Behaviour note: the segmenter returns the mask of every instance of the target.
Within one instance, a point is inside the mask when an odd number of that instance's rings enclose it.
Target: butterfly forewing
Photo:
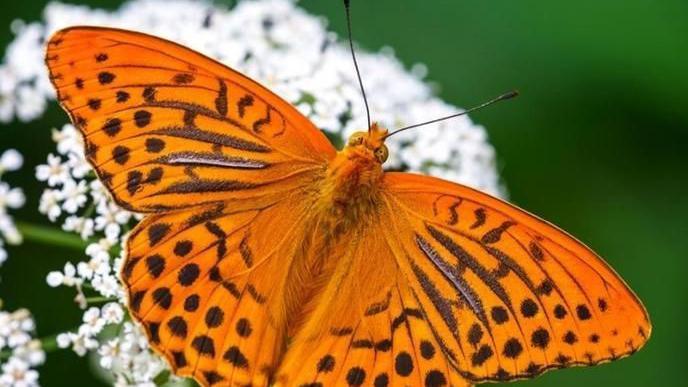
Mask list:
[[[535,376],[548,369],[579,365],[591,365],[619,358],[635,352],[645,343],[650,331],[649,319],[641,303],[618,275],[587,247],[557,228],[523,211],[480,192],[433,178],[407,174],[389,173],[386,177],[389,211],[398,215],[389,220],[394,226],[392,236],[403,246],[404,254],[399,261],[428,321],[438,337],[443,338],[442,351],[463,376],[473,381],[506,380]]]
[[[128,31],[90,27],[77,27],[57,32],[48,44],[46,59],[59,100],[83,134],[87,157],[119,204],[130,209],[147,212],[205,202],[270,195],[283,195],[304,184],[333,156],[334,150],[322,133],[290,105],[252,80],[200,54],[166,40]]]
[[[323,172],[335,150],[321,132],[286,102],[248,78],[196,52],[165,40],[134,32],[90,27],[76,27],[57,32],[48,43],[46,62],[60,102],[83,135],[87,157],[116,201],[123,207],[142,212],[157,212],[145,218],[130,235],[121,275],[126,288],[131,315],[145,327],[152,347],[166,357],[178,375],[191,375],[204,385],[267,385],[285,341],[284,293],[288,264],[306,233],[301,222],[305,211],[303,194]]]

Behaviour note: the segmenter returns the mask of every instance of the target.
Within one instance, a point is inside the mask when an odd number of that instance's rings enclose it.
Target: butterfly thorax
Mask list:
[[[327,168],[327,173],[321,189],[321,209],[352,221],[360,221],[362,216],[375,208],[379,202],[380,185],[383,175],[382,164],[386,158],[387,152],[383,138],[387,131],[374,124],[369,132],[356,132],[350,138],[345,148],[338,152]]]

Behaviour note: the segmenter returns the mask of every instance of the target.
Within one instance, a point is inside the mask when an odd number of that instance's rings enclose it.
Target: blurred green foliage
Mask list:
[[[654,334],[647,347],[629,359],[598,367],[551,372],[535,380],[516,383],[525,386],[677,386],[683,383],[678,371],[688,363],[688,258],[688,184],[686,148],[688,144],[688,3],[682,0],[522,1],[437,0],[433,1],[353,1],[354,36],[364,48],[375,50],[388,44],[405,64],[427,63],[430,79],[441,86],[439,93],[446,101],[468,107],[514,87],[522,91],[521,98],[473,115],[473,119],[486,126],[498,153],[501,172],[513,202],[561,226],[592,246],[622,275],[645,302],[654,323]],[[46,273],[82,253],[28,244],[10,251],[10,259],[1,269],[0,293],[8,308],[29,307],[37,317],[39,333],[46,336],[75,326],[80,318],[78,310],[70,305],[73,294],[69,289],[49,290],[44,280]],[[14,123],[0,128],[1,148],[18,147],[28,159],[23,173],[7,176],[12,183],[26,188],[29,200],[19,217],[26,220],[46,222],[36,211],[40,191],[31,171],[52,148],[48,129],[62,123],[67,117],[54,106],[43,119],[29,124]],[[66,351],[50,354],[40,373],[43,386],[95,385],[97,381],[84,370],[88,362]],[[27,0],[3,3],[0,22],[0,47],[5,47],[12,37],[8,27],[12,19],[38,20],[46,0]],[[338,1],[305,0],[300,3],[310,11],[327,17],[333,30],[344,33],[343,9]],[[97,7],[114,8],[121,2],[113,0],[80,1]]]

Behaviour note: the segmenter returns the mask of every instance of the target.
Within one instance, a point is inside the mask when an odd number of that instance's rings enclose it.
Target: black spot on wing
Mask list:
[[[111,73],[112,72],[103,71],[98,74],[98,80],[101,85],[104,85],[112,83],[116,77],[115,74]]]
[[[223,359],[238,368],[247,369],[249,365],[249,361],[239,348],[236,346],[231,346],[225,353],[223,356]]]
[[[215,100],[215,107],[217,112],[223,117],[227,115],[228,109],[228,89],[226,83],[221,79],[219,79],[219,89],[218,94]]]

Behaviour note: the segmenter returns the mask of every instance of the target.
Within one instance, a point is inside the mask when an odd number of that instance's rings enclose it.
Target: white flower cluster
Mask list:
[[[25,387],[38,386],[38,373],[34,368],[42,364],[45,360],[45,354],[39,341],[33,338],[35,323],[29,311],[25,309],[20,309],[13,312],[0,311],[0,387]]]
[[[82,357],[90,351],[95,351],[99,357],[99,363],[102,368],[110,371],[114,378],[114,385],[119,386],[137,385],[155,385],[150,382],[168,367],[161,358],[153,355],[149,348],[145,335],[141,332],[140,327],[129,321],[125,321],[125,312],[120,302],[109,302],[101,308],[91,307],[86,310],[83,316],[83,322],[75,332],[63,333],[57,336],[57,343],[60,348],[70,348]]]
[[[11,209],[17,209],[23,206],[25,202],[25,197],[23,191],[19,188],[13,188],[6,182],[1,180],[6,171],[15,171],[22,167],[23,161],[22,155],[17,151],[13,149],[9,149],[0,155],[0,266],[7,258],[7,252],[4,248],[4,243],[13,244],[18,244],[22,242],[22,237],[15,225],[13,218],[7,211]]]
[[[102,232],[107,240],[99,242],[99,247],[91,247],[93,258],[103,257],[101,253],[108,250],[120,240],[124,227],[129,224],[132,214],[116,206],[111,200],[99,180],[95,179],[90,165],[85,161],[82,137],[71,124],[65,124],[61,130],[53,129],[52,136],[57,145],[57,154],[48,154],[47,163],[36,167],[36,178],[47,183],[49,188],[44,191],[40,200],[39,211],[47,216],[52,222],[65,215],[62,226],[64,230],[78,233],[84,240],[93,237],[96,232]]]
[[[204,53],[260,81],[292,103],[332,138],[340,142],[352,132],[366,127],[365,110],[347,46],[326,30],[326,22],[303,11],[290,0],[242,1],[230,10],[207,2],[187,0],[133,0],[113,12],[57,3],[47,5],[42,23],[13,23],[13,30],[17,35],[0,67],[0,123],[14,119],[29,120],[39,117],[54,94],[42,63],[43,45],[53,31],[72,25],[103,25],[138,30],[171,39]],[[53,222],[59,222],[64,230],[80,235],[86,242],[85,258],[47,275],[49,286],[68,286],[77,289],[76,302],[85,310],[81,326],[74,331],[60,334],[58,346],[72,348],[77,354],[98,353],[101,367],[111,370],[118,385],[150,383],[167,366],[152,353],[140,328],[131,322],[123,307],[123,291],[117,278],[126,233],[140,218],[115,205],[84,158],[81,135],[68,123],[52,133],[57,152],[48,155],[46,164],[36,167],[36,177],[47,185],[38,208]],[[467,116],[391,137],[389,167],[420,171],[443,177],[497,194],[501,193],[494,161],[494,152],[482,127],[473,124]],[[418,65],[408,72],[394,56],[390,48],[377,53],[358,52],[358,56],[374,121],[392,129],[461,111],[437,99],[423,79],[425,68]],[[101,308],[92,305],[105,302]]]

